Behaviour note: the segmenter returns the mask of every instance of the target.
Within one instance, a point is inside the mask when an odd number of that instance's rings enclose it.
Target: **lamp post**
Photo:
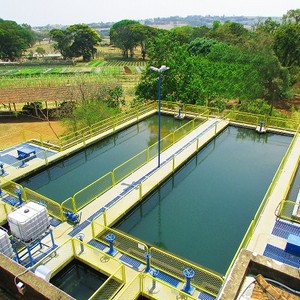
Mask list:
[[[150,66],[150,69],[154,71],[158,72],[158,169],[160,166],[160,144],[161,126],[161,87],[161,73],[169,69],[170,68],[165,65],[163,65],[159,68],[157,68],[153,66]]]

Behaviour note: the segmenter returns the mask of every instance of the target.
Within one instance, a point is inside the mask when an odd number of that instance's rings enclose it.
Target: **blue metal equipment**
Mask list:
[[[194,292],[195,288],[190,286],[192,285],[190,284],[191,280],[195,275],[195,271],[191,268],[187,268],[183,270],[183,274],[186,278],[186,284],[184,285],[182,290],[187,293],[190,294],[192,294]]]
[[[65,211],[64,214],[67,220],[67,222],[68,222],[75,225],[79,223],[80,223],[81,217],[81,212],[80,214],[71,212],[69,211]]]

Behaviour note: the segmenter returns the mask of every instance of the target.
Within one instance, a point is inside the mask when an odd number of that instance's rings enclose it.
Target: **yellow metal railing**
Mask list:
[[[96,270],[100,270],[103,274],[109,274],[109,277],[89,299],[113,299],[114,297],[125,283],[126,281],[125,266],[120,261],[100,250],[75,238],[70,238],[61,245],[50,252],[37,263],[29,269],[34,271],[38,266],[43,265],[51,271],[51,277],[55,276],[60,270],[73,260],[76,259],[93,268]]]
[[[295,131],[298,129],[299,123],[296,121],[290,118],[284,118],[274,117],[266,115],[254,114],[238,111],[233,110],[227,111],[229,110],[223,112],[230,121],[244,124],[255,125],[253,126],[258,125],[260,121],[263,121],[266,128],[281,130]]]
[[[142,291],[142,287],[140,273],[137,273],[129,283],[116,295],[114,299],[117,300],[122,300],[137,299],[139,295],[140,296]]]
[[[95,269],[98,270],[100,269],[104,274],[109,274],[109,277],[105,281],[94,293],[89,299],[113,299],[118,292],[124,284],[126,282],[125,267],[121,262],[108,254],[97,249],[92,246],[81,241],[77,239],[73,238],[72,240],[74,252],[74,257]]]
[[[107,227],[102,225],[96,221],[92,222],[93,239],[105,244],[109,247],[109,244],[106,240],[106,234],[112,233],[115,235],[114,248],[123,253],[143,263],[141,271],[145,268],[146,262],[145,253],[151,253],[151,267],[156,269],[184,283],[185,279],[182,271],[187,268],[192,268],[195,272],[195,276],[193,279],[193,286],[199,291],[201,291],[213,296],[217,295],[223,283],[223,278],[219,275],[200,266],[184,260],[175,256],[175,255],[154,247],[149,248],[145,243],[134,238],[129,235],[118,230]],[[135,288],[137,288],[137,282],[135,281]]]
[[[62,208],[60,204],[36,192],[25,187],[23,190],[24,198],[26,202],[32,201],[40,204],[46,207],[48,211],[49,214],[60,220],[64,220],[63,212]]]
[[[74,194],[73,199],[74,199],[75,211],[79,210],[98,197],[104,193],[114,185],[113,177],[113,173],[109,172],[100,178],[90,184],[76,193]],[[61,204],[65,207],[67,207],[65,203]]]
[[[127,121],[132,121],[132,119],[139,120],[139,116],[153,110],[157,110],[157,102],[148,102],[128,111],[99,122],[88,127],[82,128],[72,133],[58,137],[49,138],[41,134],[40,134],[26,130],[21,131],[14,134],[15,139],[10,139],[6,136],[1,136],[0,140],[6,140],[1,144],[5,144],[8,147],[14,146],[13,142],[10,144],[9,140],[15,141],[17,137],[19,141],[27,142],[30,141],[38,144],[58,151],[62,151],[74,146],[78,146],[81,142],[84,146],[88,139],[95,137],[102,133],[111,131],[114,132],[118,126]],[[191,115],[202,116],[220,117],[222,115],[226,115],[231,121],[240,122],[246,124],[257,125],[260,121],[264,121],[266,127],[270,127],[282,130],[296,130],[299,124],[294,120],[290,118],[284,118],[272,117],[265,115],[259,115],[233,110],[227,110],[221,113],[218,108],[212,107],[162,101],[161,102],[161,106],[162,110],[173,113],[177,112],[179,106],[182,107],[183,112]]]
[[[186,280],[183,274],[183,270],[187,268],[192,268],[195,272],[195,276],[193,279],[193,286],[197,288],[197,290],[202,291],[206,293],[215,297],[219,292],[222,286],[224,281],[221,275],[217,274],[202,267],[182,259],[172,254],[157,248],[151,246],[150,250],[151,256],[151,266],[183,282]]]
[[[144,254],[149,251],[148,247],[145,243],[138,240],[118,230],[107,227],[93,220],[92,225],[93,239],[97,240],[100,242],[109,246],[109,244],[105,238],[108,233],[113,233],[116,238],[114,242],[114,248],[125,254],[138,260],[143,263],[145,262]]]
[[[79,144],[83,143],[83,145],[90,139],[99,135],[103,133],[107,133],[111,132],[112,133],[116,131],[120,125],[122,125],[127,122],[136,122],[139,120],[139,116],[156,109],[153,102],[146,105],[139,106],[131,111],[122,113],[118,115],[96,123],[91,126],[83,128],[67,135],[60,137],[57,147],[62,151],[74,146],[78,146]]]
[[[177,288],[158,278],[154,278],[148,273],[138,273],[129,283],[124,286],[122,290],[116,295],[115,300],[123,300],[136,299],[140,296],[145,296],[151,299],[173,299],[196,300],[199,298],[196,296],[192,296],[184,292],[178,287]],[[152,290],[153,284],[153,280],[155,280],[156,284],[159,288],[159,291],[163,291],[163,295],[159,294]]]
[[[279,207],[279,212],[277,215],[279,218],[293,222],[298,223],[300,223],[300,204],[294,201],[288,200],[282,200],[280,203]]]

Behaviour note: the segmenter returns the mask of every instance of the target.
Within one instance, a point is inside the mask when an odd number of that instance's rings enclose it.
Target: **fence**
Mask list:
[[[118,230],[107,227],[95,221],[92,222],[93,239],[97,240],[100,242],[109,246],[109,244],[106,239],[106,235],[110,233],[114,234],[116,238],[114,242],[114,248],[127,255],[136,259],[143,263],[145,262],[144,254],[149,252],[148,247],[145,243],[138,240]]]
[[[65,150],[74,146],[77,146],[81,144],[81,142],[84,147],[88,140],[101,134],[107,135],[112,133],[123,128],[126,123],[129,125],[139,121],[140,116],[144,114],[149,113],[156,109],[153,102],[146,105],[142,105],[128,112],[124,112],[118,115],[104,120],[94,124],[91,126],[83,128],[72,133],[64,136],[60,138],[58,143],[57,148],[61,151]]]
[[[184,283],[185,279],[182,271],[187,268],[192,268],[195,272],[195,276],[193,279],[193,286],[199,290],[213,296],[217,296],[223,283],[223,278],[219,275],[203,268],[197,265],[179,258],[172,254],[154,247],[149,248],[146,244],[118,230],[107,227],[95,221],[92,222],[93,239],[109,246],[109,244],[106,240],[106,234],[111,233],[115,234],[114,248],[122,253],[134,258],[135,259],[146,265],[145,253],[150,253],[151,257],[151,267],[156,269]]]
[[[151,246],[150,250],[151,258],[151,266],[183,282],[186,280],[183,274],[183,270],[187,268],[191,268],[195,271],[195,275],[193,279],[193,286],[197,288],[197,290],[202,291],[212,296],[216,297],[220,290],[223,283],[223,278],[219,275],[203,268],[203,267],[194,264],[177,257],[172,254],[157,248]]]
[[[245,124],[256,126],[258,125],[260,121],[263,121],[266,128],[281,130],[297,131],[299,124],[295,120],[288,118],[271,117],[266,115],[254,114],[243,112],[231,110],[232,111],[224,111],[224,114],[230,121]]]
[[[153,284],[153,280],[155,280],[156,284],[159,288],[159,290],[163,292],[164,299],[178,299],[193,300],[200,299],[194,297],[171,285],[163,281],[158,278],[155,278],[148,273],[139,273],[116,295],[115,300],[119,300],[138,299],[138,296],[145,295],[150,297],[150,299],[162,299],[162,295],[158,295],[152,290]],[[207,298],[210,299],[209,295]]]
[[[297,202],[289,200],[282,200],[280,203],[279,208],[279,212],[277,212],[277,216],[282,219],[297,223],[300,223],[300,207],[299,202]]]
[[[113,299],[123,285],[126,281],[124,265],[119,261],[113,257],[97,249],[90,245],[83,242],[75,238],[69,239],[60,246],[52,251],[31,268],[33,272],[38,266],[42,265],[51,271],[51,277],[55,276],[60,270],[73,260],[76,259],[90,266],[96,270],[100,270],[104,274],[111,274],[102,285],[95,292],[89,299]]]

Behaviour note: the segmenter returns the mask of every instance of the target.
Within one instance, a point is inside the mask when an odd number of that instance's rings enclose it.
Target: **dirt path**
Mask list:
[[[0,150],[4,149],[23,142],[24,140],[24,135],[26,140],[33,138],[41,138],[45,141],[57,140],[55,133],[59,136],[65,132],[65,129],[61,121],[50,121],[51,127],[49,125],[47,121],[34,120],[26,118],[28,119],[8,119],[0,120]],[[52,131],[51,126],[53,129]]]

